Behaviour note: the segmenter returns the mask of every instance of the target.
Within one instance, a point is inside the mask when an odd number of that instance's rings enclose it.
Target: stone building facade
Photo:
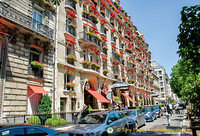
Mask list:
[[[54,49],[53,47],[55,27],[55,9],[50,3],[43,0],[39,2],[34,0],[22,0],[18,1],[14,0],[0,0],[0,48],[1,64],[0,75],[1,79],[0,86],[0,122],[4,122],[3,118],[13,114],[19,115],[20,114],[32,114],[38,112],[38,105],[41,99],[43,94],[48,94],[52,99],[54,90],[53,84],[54,54]]]
[[[171,98],[173,97],[173,93],[170,86],[169,79],[169,78],[166,72],[164,67],[160,65],[155,61],[152,61],[152,67],[159,79],[159,85],[160,89],[159,94],[158,100],[159,98],[159,103],[163,103],[167,102],[168,97],[172,97]]]
[[[55,97],[56,111],[80,111],[84,104],[89,105],[94,109],[100,109],[103,104],[106,109],[113,104],[116,97],[120,99],[118,102],[131,107],[137,105],[137,104],[148,105],[152,104],[151,91],[153,87],[153,78],[151,64],[151,53],[148,48],[148,44],[144,40],[142,35],[137,31],[137,27],[133,25],[131,18],[123,9],[120,5],[120,1],[102,0],[64,0],[57,9],[57,26],[58,30],[56,34],[57,37],[55,43],[56,52],[55,55],[56,60],[55,73],[55,89],[56,87]]]

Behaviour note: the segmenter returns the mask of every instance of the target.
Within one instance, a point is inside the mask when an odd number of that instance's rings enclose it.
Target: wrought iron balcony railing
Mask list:
[[[54,30],[43,24],[37,21],[21,12],[11,7],[7,4],[2,2],[0,2],[0,16],[2,16],[7,19],[21,25],[22,26],[33,31],[35,31],[40,34],[50,39],[53,39]]]
[[[101,46],[101,41],[95,37],[90,35],[85,32],[80,32],[79,34],[79,38],[87,41],[95,44],[99,46],[100,48]]]

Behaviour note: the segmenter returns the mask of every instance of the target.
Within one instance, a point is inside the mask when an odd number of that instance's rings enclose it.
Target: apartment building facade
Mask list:
[[[22,0],[18,1],[2,0],[0,2],[0,59],[1,63],[0,74],[1,79],[0,86],[0,122],[4,122],[3,118],[14,114],[16,115],[23,114],[32,114],[38,112],[38,105],[43,95],[44,94],[48,94],[52,99],[53,95],[53,74],[54,62],[53,64],[54,51],[53,44],[55,24],[55,9],[50,3],[43,0],[39,2],[34,0]]]
[[[122,103],[128,106],[134,106],[140,103],[144,105],[148,105],[152,104],[151,93],[153,86],[153,79],[151,63],[151,53],[148,48],[148,44],[144,40],[142,35],[137,30],[136,26],[133,25],[131,18],[120,5],[120,1],[118,0],[113,1],[109,0],[64,0],[57,10],[57,26],[58,30],[56,34],[57,37],[55,45],[56,51],[55,59],[56,57],[55,76],[56,80],[55,89],[56,87],[55,97],[56,111],[77,111],[81,110],[84,104],[89,105],[94,109],[100,109],[103,104],[106,109],[114,103]],[[119,101],[114,99],[118,97]]]
[[[159,104],[160,102],[159,101],[160,89],[159,78],[157,74],[156,75],[155,70],[153,70],[153,85],[152,94],[154,102],[154,104]]]
[[[159,65],[156,61],[152,61],[152,67],[159,79],[159,88],[160,86],[159,96],[158,98],[160,103],[164,103],[168,101],[167,100],[170,96],[171,98],[173,97],[173,93],[170,86],[169,79],[169,78],[163,66]]]

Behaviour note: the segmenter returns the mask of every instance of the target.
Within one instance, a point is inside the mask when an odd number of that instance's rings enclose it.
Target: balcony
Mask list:
[[[21,12],[15,9],[4,3],[0,2],[0,16],[2,16],[7,19],[13,22],[17,23],[16,26],[17,24],[22,26],[28,29],[36,32],[50,39],[53,39],[54,30],[43,24],[35,20],[33,20],[33,18],[24,14]]]
[[[93,45],[99,48],[101,47],[101,40],[99,40],[99,39],[95,37],[90,35],[91,34],[87,34],[86,32],[80,32],[79,35],[79,40],[83,42],[83,40],[86,44]]]
[[[97,24],[98,23],[97,19],[95,19],[96,16],[95,15],[91,16],[89,12],[84,11],[82,15],[82,17],[91,21],[92,23]]]
[[[76,9],[76,5],[73,0],[65,0],[65,5],[72,7],[75,11]]]
[[[70,33],[71,35],[76,36],[76,29],[74,27],[70,26],[66,26],[66,32]]]
[[[106,56],[107,54],[107,50],[103,48],[103,52]]]

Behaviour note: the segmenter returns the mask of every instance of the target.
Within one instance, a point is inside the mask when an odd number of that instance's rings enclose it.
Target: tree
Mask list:
[[[51,106],[52,102],[49,96],[45,94],[42,98],[40,104],[39,105],[38,112],[41,114],[45,114],[39,117],[41,118],[41,119],[45,121],[46,119],[51,117],[49,113],[51,113]]]
[[[185,100],[189,100],[193,105],[193,114],[196,116],[200,116],[200,91],[199,93],[200,87],[200,35],[200,5],[196,5],[198,6],[184,7],[183,8],[181,12],[181,20],[182,22],[179,27],[180,32],[177,40],[179,44],[179,49],[177,53],[178,53],[181,58],[175,66],[173,67],[171,76],[172,76],[170,84],[171,84],[172,88],[176,94]]]

